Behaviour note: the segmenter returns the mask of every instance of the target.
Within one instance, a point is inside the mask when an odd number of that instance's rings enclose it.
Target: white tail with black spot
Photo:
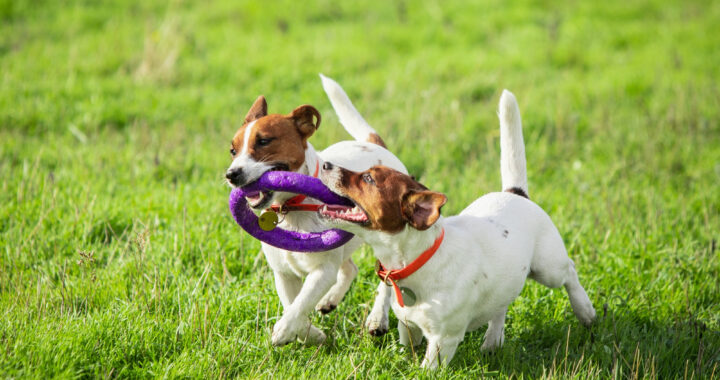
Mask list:
[[[500,123],[501,167],[502,189],[506,191],[530,198],[529,197],[526,166],[525,150],[522,130],[522,123],[519,108],[515,96],[507,90],[504,90],[500,98],[498,114]]]

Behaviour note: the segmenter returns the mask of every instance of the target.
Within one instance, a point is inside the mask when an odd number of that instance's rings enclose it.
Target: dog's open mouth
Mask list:
[[[249,194],[244,195],[246,200],[247,200],[248,204],[251,208],[260,208],[272,198],[273,193],[272,191],[268,192],[257,191]]]
[[[264,206],[272,200],[273,191],[257,191],[245,195],[245,199],[247,200],[248,204],[251,208],[264,208]],[[289,171],[289,165],[282,163],[278,163],[267,171]]]
[[[359,224],[364,224],[369,222],[369,219],[366,213],[357,205],[353,207],[338,205],[325,205],[318,211],[321,216],[326,218],[346,221]]]

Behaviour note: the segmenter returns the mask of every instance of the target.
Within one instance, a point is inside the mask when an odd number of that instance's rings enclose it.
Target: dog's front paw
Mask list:
[[[316,311],[318,311],[323,314],[327,314],[331,312],[337,308],[337,304],[332,303],[328,302],[326,303],[322,302],[325,300],[322,300],[316,307]]]
[[[379,326],[376,328],[369,328],[368,330],[369,334],[375,337],[379,337],[384,335],[388,333],[389,329],[389,327],[385,326],[386,327]]]
[[[305,344],[319,344],[325,341],[326,337],[324,333],[316,327],[312,326],[309,320],[304,318],[294,319],[283,317],[274,325],[271,339],[274,346],[280,346],[285,345],[297,340]]]
[[[299,337],[299,339],[302,343],[312,345],[317,345],[323,343],[326,339],[326,335],[319,329],[314,326],[309,325],[307,332]]]
[[[318,303],[315,308],[315,310],[320,312],[323,314],[327,314],[331,312],[336,309],[342,299],[344,293],[340,294],[336,294],[336,291],[332,288]]]
[[[372,312],[368,317],[365,325],[370,335],[377,337],[384,335],[389,331],[389,322],[387,317],[374,315]]]
[[[309,325],[309,321],[305,321],[283,317],[274,325],[271,339],[274,346],[280,346],[285,345],[294,341],[300,336],[299,334],[303,329],[304,326],[306,330]]]

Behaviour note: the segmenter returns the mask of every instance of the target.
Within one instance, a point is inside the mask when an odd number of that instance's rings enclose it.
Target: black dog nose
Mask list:
[[[334,166],[331,162],[324,162],[323,166],[323,170],[332,170]]]
[[[225,176],[232,185],[238,186],[242,185],[242,183],[244,179],[244,175],[242,169],[236,168],[232,169],[228,169],[226,172]]]

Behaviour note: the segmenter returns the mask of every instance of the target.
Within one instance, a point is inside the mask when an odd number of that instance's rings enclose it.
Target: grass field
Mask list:
[[[304,102],[317,106],[324,120],[311,142],[319,149],[347,137],[320,86],[319,71],[338,80],[388,145],[424,184],[449,196],[444,214],[454,214],[481,194],[500,189],[497,102],[503,87],[515,92],[523,114],[531,196],[553,216],[600,318],[591,330],[585,330],[573,316],[565,293],[529,282],[508,313],[505,347],[493,355],[479,353],[483,330],[467,335],[451,365],[432,375],[441,378],[483,377],[514,378],[720,378],[720,109],[720,1],[703,1],[507,2],[377,1],[355,4],[336,1],[300,2],[80,1],[0,0],[0,378],[145,377],[409,378],[429,376],[419,368],[419,353],[401,349],[395,328],[383,338],[372,338],[362,328],[375,288],[372,252],[367,246],[353,256],[361,272],[343,303],[331,315],[313,317],[330,338],[320,347],[271,347],[269,332],[282,310],[260,244],[235,225],[227,208],[228,187],[223,182],[231,137],[254,98],[264,93],[272,113],[286,113]]]

